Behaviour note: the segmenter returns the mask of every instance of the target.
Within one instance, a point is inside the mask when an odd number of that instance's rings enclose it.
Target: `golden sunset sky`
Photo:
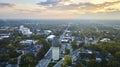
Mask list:
[[[120,0],[0,0],[0,18],[5,19],[120,19]]]

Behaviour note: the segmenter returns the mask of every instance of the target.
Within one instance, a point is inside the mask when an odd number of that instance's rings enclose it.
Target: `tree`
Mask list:
[[[40,39],[39,41],[38,39],[37,44],[39,44],[40,46],[41,42]]]
[[[108,62],[104,57],[101,62],[101,66],[104,67],[108,67]]]
[[[112,61],[109,66],[110,67],[119,67],[120,65],[120,63],[117,61]]]
[[[43,48],[46,53],[49,49],[51,45],[48,41],[47,43],[46,40],[42,39],[44,40],[41,40],[42,45],[43,43]]]
[[[76,61],[77,67],[84,67],[84,66],[86,63],[86,61],[84,60],[78,60]]]
[[[35,39],[45,39],[45,36],[43,35],[36,35],[38,34],[34,35],[30,38]]]
[[[70,49],[66,48],[65,49],[65,54],[69,54],[70,53]]]
[[[22,37],[21,36],[17,36],[16,39],[18,42],[22,40]]]
[[[33,62],[33,57],[29,56],[26,56],[26,62],[30,63]]]
[[[23,64],[24,62],[24,64],[27,63],[32,63],[34,59],[33,58],[32,56],[27,55],[23,55],[21,60]]]
[[[13,44],[9,44],[6,46],[9,50],[10,49],[14,50],[16,48]]]
[[[17,58],[14,58],[10,60],[9,63],[10,64],[17,64]]]
[[[117,43],[113,42],[110,42],[109,45],[108,45],[104,48],[113,55],[116,55],[114,54],[118,51],[120,51],[120,47]]]
[[[64,61],[61,65],[61,67],[68,67],[68,64]]]
[[[44,49],[42,48],[39,52],[35,58],[37,59],[35,60],[40,60],[44,57],[45,53]]]
[[[90,56],[90,59],[95,59],[96,58],[96,54],[94,53],[93,52]]]
[[[115,53],[115,58],[118,59],[116,60],[120,62],[120,51]]]
[[[9,59],[10,58],[9,54],[0,54],[0,58],[3,59]]]
[[[73,50],[77,49],[78,48],[77,43],[75,40],[71,43],[72,45]]]
[[[96,62],[97,61],[93,59],[89,61],[87,67],[101,67],[100,63]]]
[[[66,57],[65,55],[64,62],[66,62],[68,66],[71,66],[72,64],[72,58],[71,57],[67,55]]]
[[[59,44],[58,45],[61,49],[61,44]]]
[[[88,62],[86,61],[82,59],[83,60],[79,60],[79,65],[81,65],[77,67],[83,67],[87,65],[86,63]]]
[[[14,58],[19,56],[21,54],[14,51],[11,52],[8,52],[10,58]]]

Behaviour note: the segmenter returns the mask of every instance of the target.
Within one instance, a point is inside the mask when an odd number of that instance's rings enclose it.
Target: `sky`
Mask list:
[[[0,0],[0,18],[5,19],[120,19],[120,0]]]

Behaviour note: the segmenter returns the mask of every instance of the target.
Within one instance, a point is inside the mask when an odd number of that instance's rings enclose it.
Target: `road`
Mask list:
[[[37,63],[36,67],[47,67],[51,60],[52,54],[52,46],[46,54],[45,54],[44,58],[40,60],[38,64]]]
[[[60,49],[63,53],[65,51],[65,47],[66,48],[70,49],[71,55],[70,53],[71,57],[73,56],[72,53],[74,54],[75,53],[79,51],[76,51],[72,52],[73,50],[73,49],[70,43],[61,43],[61,49]],[[69,25],[64,31],[62,35],[61,35],[59,39],[60,41],[65,37],[65,33],[68,31]],[[63,64],[63,59],[62,59],[53,66],[55,67],[61,67],[62,62]],[[64,56],[66,55],[62,55],[62,58],[66,57]]]
[[[65,49],[66,45],[64,44],[62,44],[61,41],[63,39],[65,34],[68,29],[67,27],[62,34],[59,39],[59,43],[61,43],[61,44],[61,46],[60,51],[65,52]]]

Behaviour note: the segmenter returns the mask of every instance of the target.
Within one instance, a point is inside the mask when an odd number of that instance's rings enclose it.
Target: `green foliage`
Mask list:
[[[111,61],[111,64],[110,62],[109,67],[119,67],[120,66],[120,62],[116,61]]]
[[[37,44],[40,44],[38,45],[42,44],[40,40],[37,40]]]
[[[120,51],[119,51],[115,53],[115,58],[118,59],[116,60],[120,62]]]
[[[68,67],[68,64],[64,61],[61,65],[61,67]]]
[[[15,58],[19,56],[20,54],[21,53],[13,52],[8,52],[10,58]]]
[[[40,60],[44,57],[45,53],[45,50],[42,48],[39,52],[35,58],[38,62]]]
[[[16,47],[12,44],[10,44],[6,46],[6,48],[14,50]]]
[[[49,63],[48,67],[52,67],[57,63]]]
[[[87,67],[101,67],[100,63],[96,62],[96,60],[92,59],[88,62],[88,63]]]
[[[64,62],[69,66],[73,65],[72,64],[72,58],[71,57],[67,55],[66,57],[65,55]]]
[[[35,62],[31,62],[33,63],[24,64],[20,64],[20,67],[34,67],[39,63]]]
[[[47,40],[41,40],[42,45],[43,43],[43,48],[45,52],[47,52],[51,46],[52,45],[48,42],[45,41]]]
[[[70,49],[66,48],[65,49],[65,54],[69,54],[70,53]]]
[[[58,45],[61,49],[61,44],[59,44]]]
[[[0,58],[5,59],[6,59],[10,58],[9,54],[0,54]]]
[[[101,66],[104,67],[108,67],[108,62],[104,57],[101,62]]]
[[[21,54],[14,52],[9,52],[6,54],[0,54],[0,58],[5,59],[15,58],[19,56]]]
[[[32,63],[34,60],[33,56],[25,55],[23,55],[21,59],[22,64],[28,63]]]
[[[102,67],[108,67],[106,66],[111,67],[119,67],[120,65],[120,44],[116,42],[112,42],[106,43],[108,42],[104,42],[100,43],[94,45],[90,45],[86,47],[89,48],[93,50],[94,51],[101,51],[102,53],[102,57],[103,55],[101,63]],[[93,59],[90,63],[89,61],[89,65],[90,67],[92,63],[93,66],[95,62],[96,63],[95,61],[93,64]],[[108,53],[109,53],[112,55],[108,58],[108,57]],[[108,62],[106,59],[107,58],[110,60]],[[96,67],[97,67],[97,66],[96,65]]]
[[[9,64],[17,64],[17,58],[12,58],[9,62]]]
[[[35,39],[45,39],[45,36],[43,35],[36,35],[38,34],[34,35],[30,38]]]
[[[72,42],[71,43],[73,50],[76,50],[78,48],[77,43],[75,40]]]

